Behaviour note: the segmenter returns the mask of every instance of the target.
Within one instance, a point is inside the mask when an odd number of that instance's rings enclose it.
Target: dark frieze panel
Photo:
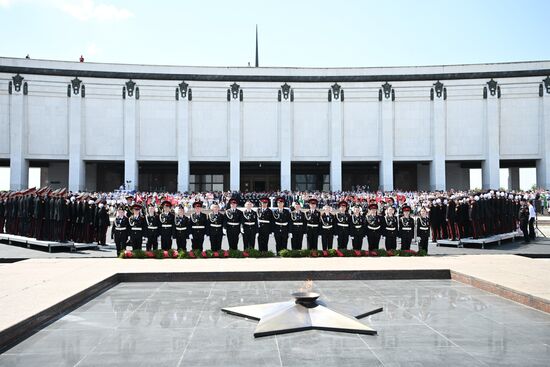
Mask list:
[[[78,95],[80,92],[80,88],[82,81],[77,77],[75,77],[75,78],[71,80],[71,82],[73,93],[74,95]]]
[[[184,81],[182,81],[182,82],[178,84],[180,93],[182,98],[186,98],[188,90],[189,84]]]
[[[281,88],[283,95],[283,97],[286,101],[289,97],[290,91],[291,89],[290,85],[285,82],[282,86],[281,84]]]
[[[382,86],[382,88],[384,95],[385,98],[388,99],[390,98],[392,89],[392,85],[390,84],[386,81]]]
[[[13,85],[14,89],[16,92],[20,92],[21,90],[22,83],[24,79],[20,74],[16,74],[16,75],[12,77]]]
[[[543,81],[546,91],[547,94],[550,94],[550,76],[547,76]]]
[[[129,97],[131,97],[133,96],[136,84],[131,78],[130,80],[125,83],[126,87],[126,90]]]
[[[331,86],[332,94],[335,100],[338,100],[340,98],[340,94],[341,86],[337,83],[336,83]]]
[[[79,70],[79,76],[84,77],[127,79],[164,80],[222,81],[257,82],[332,82],[336,80],[343,82],[378,82],[411,81],[449,80],[470,79],[508,78],[517,77],[530,77],[537,76],[544,77],[550,74],[550,69],[540,69],[536,70],[525,70],[478,72],[421,74],[369,75],[312,75],[308,76],[296,75],[228,75],[200,74],[175,74],[108,71],[86,70]],[[74,70],[24,67],[2,65],[0,69],[0,73],[12,73],[42,75],[63,76],[70,77],[74,75]]]

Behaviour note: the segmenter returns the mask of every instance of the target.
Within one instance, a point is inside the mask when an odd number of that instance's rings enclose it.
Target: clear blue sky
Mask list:
[[[452,64],[550,59],[549,0],[508,1],[504,0],[402,1],[257,1],[195,1],[38,0],[0,0],[0,56],[24,57],[28,53],[33,58],[75,60],[83,53],[87,61],[154,64],[244,66],[254,62],[254,27],[259,24],[260,46],[260,66],[325,66],[330,67]]]

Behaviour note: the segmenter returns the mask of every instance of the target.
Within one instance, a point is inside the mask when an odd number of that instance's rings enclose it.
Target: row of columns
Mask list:
[[[15,190],[26,188],[28,181],[28,162],[25,158],[27,100],[28,96],[19,89],[10,94],[9,112],[10,116],[10,189]],[[483,189],[500,187],[499,163],[500,141],[499,137],[500,115],[500,93],[485,93],[485,158],[482,162]],[[82,86],[79,82],[73,89],[74,96],[68,100],[69,122],[69,189],[73,191],[83,190],[85,185],[85,163],[83,159],[82,124],[86,99],[77,97]],[[432,97],[431,136],[433,159],[430,165],[430,190],[445,190],[446,99],[442,92],[443,86],[439,81],[436,85],[437,97]],[[381,190],[393,191],[393,159],[394,91],[387,82],[380,91],[380,108],[379,112],[381,148],[380,179]],[[342,189],[343,97],[339,86],[335,83],[328,92],[332,95],[329,102],[330,132],[330,189],[336,191]],[[136,139],[139,117],[138,94],[129,94],[123,100],[124,138],[124,176],[126,188],[138,189],[138,171]],[[241,131],[241,102],[238,93],[228,93],[228,100],[230,175],[230,190],[240,190]],[[176,108],[177,128],[178,190],[185,191],[189,188],[189,113],[190,103],[188,98],[178,98]],[[281,190],[291,190],[292,124],[293,106],[287,94],[279,102],[281,166]],[[541,134],[541,159],[537,161],[537,182],[544,187],[550,187],[550,92],[546,91],[540,98]],[[175,91],[184,97],[184,91]]]

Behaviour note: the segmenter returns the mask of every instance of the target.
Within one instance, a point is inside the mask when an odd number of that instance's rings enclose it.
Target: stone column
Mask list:
[[[123,103],[124,108],[123,112],[124,122],[124,178],[127,191],[128,190],[137,190],[138,186],[138,173],[137,150],[137,125],[139,113],[138,108],[138,104],[136,98],[138,90],[134,82],[131,80],[127,82],[126,81],[123,93],[124,98]]]
[[[229,127],[230,131],[229,140],[230,168],[230,190],[235,191],[240,191],[240,180],[241,132],[241,102],[243,95],[243,91],[237,83],[233,83],[228,91],[229,119]]]
[[[190,173],[189,158],[189,110],[192,103],[188,98],[188,83],[182,82],[176,92],[180,96],[176,98],[176,114],[177,148],[178,167],[177,186],[178,191],[185,192],[189,190],[189,177]]]
[[[540,99],[540,106],[539,110],[541,129],[540,127],[541,137],[541,159],[537,160],[536,172],[537,174],[537,185],[539,188],[550,189],[550,77],[543,80],[542,89],[542,95]]]
[[[71,81],[71,92],[68,97],[69,139],[69,191],[81,191],[85,189],[85,163],[82,159],[82,152],[84,152],[82,135],[83,125],[84,99],[81,95],[81,82],[77,77]]]
[[[331,86],[332,91],[332,100],[329,104],[330,114],[330,144],[331,148],[330,155],[331,153],[330,172],[330,191],[341,191],[342,187],[342,146],[343,134],[342,130],[343,124],[343,110],[341,94],[342,92],[341,87],[336,83]]]
[[[486,95],[485,112],[486,110],[485,129],[485,159],[482,163],[482,185],[483,189],[498,189],[500,186],[500,153],[499,140],[500,136],[499,132],[500,124],[500,88],[492,78],[487,84],[484,90],[484,98]]]
[[[9,99],[9,113],[10,135],[10,190],[20,190],[28,188],[28,173],[29,167],[28,162],[25,157],[27,141],[26,137],[27,103],[27,89],[26,82],[23,83],[24,78],[18,74],[12,77],[9,87],[10,94]]]
[[[380,116],[379,118],[381,130],[381,141],[382,147],[380,168],[379,172],[380,178],[380,189],[384,191],[393,191],[393,150],[394,136],[393,132],[394,106],[393,102],[395,97],[395,93],[390,84],[386,82],[379,91],[380,109]]]
[[[280,132],[280,147],[281,151],[280,155],[281,159],[280,174],[280,181],[281,190],[291,190],[291,168],[292,146],[292,110],[293,92],[288,84],[285,83],[279,92],[281,96],[279,106]]]
[[[430,190],[435,190],[442,191],[446,190],[446,175],[445,171],[446,159],[446,89],[441,82],[437,81],[431,91],[432,99],[432,116],[431,127],[432,131],[431,138],[432,150],[433,158],[430,164]]]

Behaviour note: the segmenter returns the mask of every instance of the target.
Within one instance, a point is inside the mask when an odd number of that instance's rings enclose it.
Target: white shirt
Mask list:
[[[533,205],[529,204],[529,219],[535,218],[536,216],[535,209]]]

